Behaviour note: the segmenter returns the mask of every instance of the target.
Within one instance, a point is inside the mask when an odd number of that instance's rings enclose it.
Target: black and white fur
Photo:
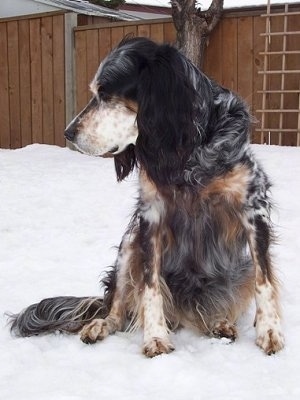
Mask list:
[[[145,38],[133,38],[123,40],[101,64],[91,85],[92,98],[88,105],[67,127],[65,135],[79,150],[90,155],[114,157],[117,179],[121,181],[136,167],[139,172],[139,194],[135,212],[121,242],[115,264],[103,281],[105,288],[104,298],[85,298],[63,297],[45,299],[12,317],[12,330],[23,337],[56,330],[72,332],[81,330],[81,339],[87,343],[93,343],[129,326],[143,328],[144,335],[143,352],[150,357],[174,350],[168,333],[179,326],[190,327],[201,333],[218,337],[237,338],[236,322],[254,296],[256,301],[256,343],[269,355],[283,348],[284,342],[280,319],[277,284],[269,252],[272,237],[270,215],[269,180],[251,152],[249,145],[249,130],[251,122],[247,106],[237,95],[210,80],[176,49],[168,45],[159,45]]]

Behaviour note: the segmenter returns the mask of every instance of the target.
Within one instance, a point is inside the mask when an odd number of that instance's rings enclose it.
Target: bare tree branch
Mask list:
[[[172,11],[172,15],[177,34],[177,45],[196,65],[201,66],[203,63],[203,58],[205,46],[209,35],[215,27],[221,17],[223,9],[223,4],[224,0],[212,0],[210,7],[206,11],[202,11],[200,7],[197,7],[196,0],[171,0]]]
[[[207,11],[201,11],[201,8],[197,8],[196,15],[202,19],[207,23],[207,29],[209,34],[214,28],[217,24],[221,17],[223,10],[223,6],[224,0],[212,0],[212,2],[210,6]]]

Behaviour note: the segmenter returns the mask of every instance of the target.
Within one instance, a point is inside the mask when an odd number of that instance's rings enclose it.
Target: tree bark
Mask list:
[[[223,4],[224,0],[213,0],[208,10],[202,11],[200,7],[196,8],[196,0],[171,0],[173,21],[177,32],[177,45],[186,56],[197,66],[201,69],[204,61],[204,52],[209,35],[216,25],[221,17],[223,10]]]

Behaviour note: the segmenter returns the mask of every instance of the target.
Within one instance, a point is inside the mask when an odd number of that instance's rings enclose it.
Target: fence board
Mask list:
[[[163,42],[164,40],[164,33],[163,24],[153,24],[151,25],[150,26],[150,35],[151,39],[157,42]]]
[[[137,29],[138,35],[139,36],[143,37],[150,38],[150,25],[148,24],[144,24],[142,25],[138,25]]]
[[[87,47],[87,56],[86,54],[87,60],[87,79],[88,83],[90,83],[94,76],[97,69],[99,65],[99,52],[98,39],[99,41],[98,34],[98,30],[88,30],[86,33],[86,38],[88,46]]]
[[[50,144],[54,144],[54,121],[53,116],[54,112],[53,101],[53,56],[52,37],[53,33],[52,18],[50,17],[44,17],[41,21],[41,37],[43,45],[42,46],[42,68],[43,72],[42,77],[42,90],[43,96],[42,100],[43,116],[43,143]]]
[[[31,124],[31,90],[30,67],[30,50],[29,43],[30,45],[29,30],[29,20],[21,20],[18,22],[19,28],[19,44],[20,66],[20,112],[21,122],[20,126],[21,132],[21,145],[25,146],[32,143]]]
[[[0,55],[1,53],[0,62],[0,88],[1,92],[0,99],[0,117],[1,123],[0,146],[4,148],[10,148],[10,122],[9,99],[9,90],[8,63],[6,62],[8,58],[7,41],[7,23],[0,23]]]
[[[33,19],[29,21],[30,37],[30,46],[31,68],[31,91],[32,129],[32,139],[33,143],[43,143],[43,121],[42,98],[42,69],[41,46],[41,34],[40,36],[41,28],[41,23],[40,19]]]
[[[223,47],[222,52],[222,84],[226,87],[232,90],[237,91],[237,67],[238,63],[237,42],[237,18],[227,18],[222,21],[222,43]]]
[[[124,26],[124,36],[130,35],[131,36],[135,36],[133,37],[137,36],[137,27],[134,25],[130,25],[128,26]]]
[[[112,47],[111,40],[111,32],[110,28],[101,28],[103,29],[99,29],[99,33],[98,37],[99,43],[99,61],[103,60],[109,53]],[[77,36],[77,31],[76,34]]]
[[[65,144],[64,134],[65,122],[65,56],[64,41],[60,39],[64,36],[64,15],[59,15],[54,17],[53,18],[53,75],[54,79],[53,90],[54,112],[54,144],[62,146],[66,145]]]
[[[123,27],[116,27],[111,29],[111,44],[112,48],[115,48],[124,37],[124,32]]]
[[[218,82],[222,82],[223,56],[222,58],[223,50],[222,52],[223,47],[222,40],[223,37],[222,32],[222,25],[218,24],[210,36],[205,51],[203,69],[206,74]]]
[[[237,52],[239,61],[237,63],[237,92],[246,100],[249,105],[252,105],[252,93],[253,79],[253,66],[252,62],[253,54],[253,18],[249,17],[246,17],[237,19],[237,40],[238,38],[237,47]],[[243,63],[239,62],[242,58]]]
[[[176,31],[173,22],[167,22],[163,24],[164,32],[164,42],[171,44],[174,44],[176,41]]]
[[[87,46],[86,37],[86,31],[80,31],[76,33],[75,48],[75,54],[76,76],[76,109],[78,113],[86,104],[88,99],[87,88],[87,69],[86,50]]]
[[[12,148],[17,148],[21,146],[20,116],[20,89],[19,66],[19,54],[18,21],[11,21],[7,23],[8,51],[9,84],[10,121],[10,144]]]

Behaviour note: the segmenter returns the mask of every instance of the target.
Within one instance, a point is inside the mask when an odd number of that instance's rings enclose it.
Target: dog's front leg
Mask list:
[[[163,303],[163,299],[160,287],[160,274],[162,247],[161,239],[159,230],[157,226],[152,226],[145,219],[141,218],[140,223],[141,247],[143,258],[144,283],[141,310],[143,322],[144,336],[144,341],[143,352],[148,357],[152,357],[164,353],[169,353],[175,349],[170,340],[167,326],[164,314]]]
[[[106,294],[105,301],[110,298],[108,306],[110,307],[108,315],[104,318],[97,318],[93,320],[88,324],[84,326],[80,334],[82,342],[89,344],[94,343],[98,340],[102,340],[110,334],[112,334],[123,329],[124,323],[126,319],[125,298],[124,300],[126,286],[128,278],[131,259],[133,255],[132,244],[136,235],[131,231],[124,234],[119,250],[118,255],[114,269],[114,274],[110,275],[111,279]]]
[[[284,347],[284,338],[281,326],[280,310],[278,294],[277,282],[273,268],[269,251],[269,247],[271,240],[271,230],[267,206],[259,209],[249,210],[249,216],[247,226],[249,244],[255,269],[255,289],[256,311],[255,323],[256,331],[256,344],[263,349],[265,353],[269,355],[275,353]]]

